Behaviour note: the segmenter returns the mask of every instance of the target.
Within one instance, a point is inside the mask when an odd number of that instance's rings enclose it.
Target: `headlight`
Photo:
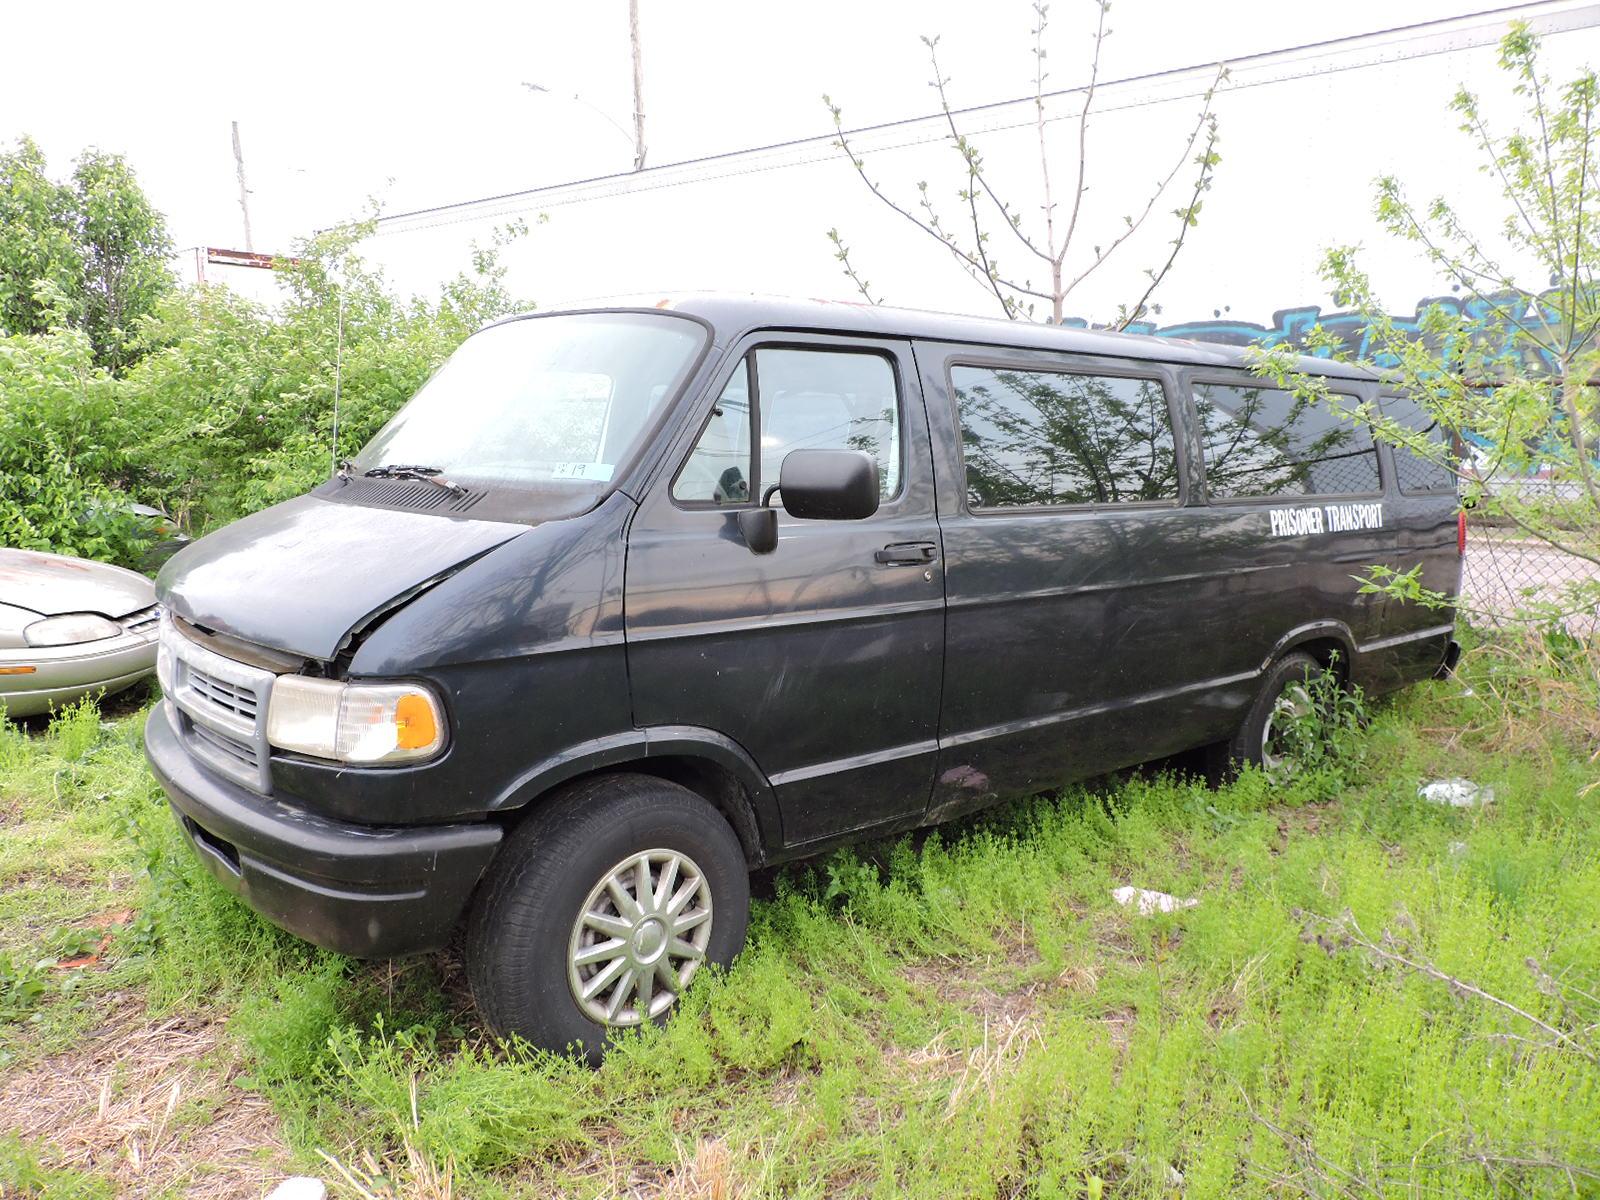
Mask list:
[[[274,747],[321,758],[363,764],[417,761],[435,756],[445,745],[445,727],[439,702],[430,690],[418,684],[387,684],[345,683],[295,676],[280,676],[274,684],[268,711],[267,739]]]
[[[91,642],[121,636],[125,631],[116,622],[95,614],[69,614],[44,619],[28,625],[23,632],[24,641],[31,647],[51,647]]]

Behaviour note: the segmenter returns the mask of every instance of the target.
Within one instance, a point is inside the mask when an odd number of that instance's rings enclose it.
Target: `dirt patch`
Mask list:
[[[1273,809],[1272,814],[1276,819],[1276,836],[1271,846],[1273,854],[1281,854],[1287,847],[1291,839],[1297,837],[1313,837],[1321,833],[1325,822],[1337,813],[1341,802],[1335,800],[1295,806],[1280,806]]]
[[[130,1004],[72,1052],[56,1055],[0,1080],[0,1129],[37,1146],[50,1165],[87,1171],[114,1181],[118,1196],[144,1197],[167,1193],[202,1199],[260,1196],[284,1174],[287,1155],[268,1101],[233,1085],[239,1066],[218,1022],[179,1016],[151,1025],[139,1007]]]
[[[993,987],[987,977],[991,973],[962,964],[937,960],[902,966],[901,972],[917,989],[931,993],[946,1003],[966,1010],[982,1021],[1004,1026],[1014,1025],[1021,1021],[1035,1022],[1046,985],[1034,983],[1002,990]]]

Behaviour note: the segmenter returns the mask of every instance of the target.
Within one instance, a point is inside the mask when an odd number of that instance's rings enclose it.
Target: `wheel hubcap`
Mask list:
[[[1262,766],[1269,776],[1282,779],[1294,775],[1298,765],[1290,752],[1286,731],[1297,721],[1309,715],[1314,710],[1314,702],[1308,689],[1302,683],[1290,683],[1280,694],[1268,715],[1262,742]]]
[[[569,954],[569,983],[575,1000],[592,1021],[609,1026],[630,1026],[661,1015],[677,1000],[705,958],[712,925],[711,891],[700,869],[688,856],[668,849],[653,849],[625,858],[602,877],[582,905],[573,930]]]

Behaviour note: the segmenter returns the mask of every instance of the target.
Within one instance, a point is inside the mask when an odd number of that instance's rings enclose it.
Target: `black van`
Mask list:
[[[608,1030],[664,1016],[703,963],[731,961],[745,936],[749,870],[847,841],[939,822],[1009,797],[1195,747],[1216,744],[1237,760],[1271,763],[1279,701],[1319,664],[1376,694],[1434,674],[1454,653],[1448,615],[1356,589],[1368,565],[1420,566],[1427,587],[1455,592],[1462,546],[1453,476],[1252,375],[1239,350],[1161,339],[821,302],[697,296],[519,316],[477,333],[341,473],[309,494],[246,518],[182,550],[161,573],[163,702],[147,724],[147,755],[195,849],[220,881],[278,925],[354,956],[394,956],[444,945],[464,918],[471,984],[483,1015],[497,1030],[598,1056]],[[1369,373],[1307,358],[1340,396],[1406,407]]]

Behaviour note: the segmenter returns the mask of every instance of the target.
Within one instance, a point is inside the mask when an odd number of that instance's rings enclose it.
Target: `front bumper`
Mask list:
[[[276,799],[258,795],[205,769],[186,752],[163,703],[150,713],[145,732],[146,753],[153,772],[167,794],[184,833],[206,867],[220,883],[273,923],[319,946],[356,957],[377,958],[435,949],[446,943],[503,836],[500,826],[491,823],[402,828],[358,825],[329,820]]]
[[[24,717],[46,712],[94,693],[115,694],[154,672],[158,645],[153,628],[148,634],[132,633],[103,641],[56,647],[0,650],[0,666],[14,670],[32,667],[27,674],[0,673],[0,703],[10,717]]]

